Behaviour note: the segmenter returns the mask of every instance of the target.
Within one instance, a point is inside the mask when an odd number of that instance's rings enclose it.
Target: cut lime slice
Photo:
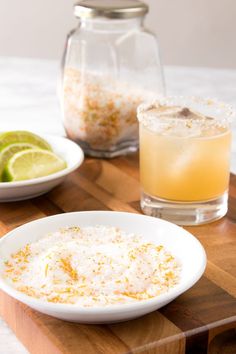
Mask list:
[[[64,160],[52,152],[45,150],[40,149],[31,149],[18,152],[11,157],[8,161],[5,167],[2,175],[3,181],[18,181],[36,178],[49,175],[59,171],[66,168],[66,164]]]
[[[37,135],[27,131],[13,131],[5,132],[0,134],[0,151],[8,145],[14,143],[27,143],[32,144],[43,149],[49,150],[51,151],[52,149],[50,145],[44,139]]]
[[[8,145],[0,151],[0,182],[2,179],[2,173],[7,162],[15,153],[28,149],[37,148],[35,145],[27,143],[16,143]]]

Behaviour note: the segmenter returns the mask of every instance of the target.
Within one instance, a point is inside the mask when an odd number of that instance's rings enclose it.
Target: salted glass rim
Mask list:
[[[137,107],[137,118],[140,124],[155,132],[165,128],[166,131],[174,125],[178,126],[187,127],[190,121],[192,125],[192,129],[198,128],[203,129],[213,126],[223,127],[229,129],[230,129],[233,119],[236,115],[236,111],[230,104],[211,98],[203,98],[196,96],[161,96],[151,101],[142,103]],[[152,109],[158,108],[160,105],[168,107],[173,107],[188,108],[194,113],[199,114],[199,118],[192,120],[188,117],[176,117],[173,112],[173,116],[169,115],[167,119],[163,119],[161,111],[159,115],[157,110],[154,113]],[[202,119],[203,116],[207,119]]]
[[[162,106],[172,107],[176,106],[189,108],[194,110],[194,112],[202,114],[202,108],[206,107],[210,110],[212,109],[211,117],[215,119],[221,119],[217,117],[219,113],[222,118],[222,114],[224,114],[224,117],[230,120],[236,116],[236,110],[229,104],[218,100],[213,98],[204,98],[196,96],[161,96],[151,101],[142,103],[138,106],[137,111],[139,122],[142,114],[147,114],[151,116],[155,116],[155,118],[158,118],[158,113],[152,114],[149,110],[153,108],[158,108],[158,105],[164,105]]]

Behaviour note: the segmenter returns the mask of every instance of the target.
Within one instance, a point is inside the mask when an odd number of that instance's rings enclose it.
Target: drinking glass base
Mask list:
[[[179,225],[198,225],[208,223],[214,221],[223,217],[227,213],[228,205],[228,192],[224,193],[220,198],[199,202],[179,202],[162,199],[154,197],[142,192],[141,199],[141,207],[144,213],[147,215],[161,218]]]

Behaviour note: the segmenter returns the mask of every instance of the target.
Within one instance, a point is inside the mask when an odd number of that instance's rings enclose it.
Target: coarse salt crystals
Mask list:
[[[68,303],[88,307],[128,303],[153,298],[167,291],[179,282],[181,268],[175,258],[161,245],[157,245],[135,234],[129,234],[115,227],[101,226],[93,227],[71,227],[48,234],[36,242],[27,245],[5,261],[4,275],[14,288],[30,296],[46,301],[57,303]]]

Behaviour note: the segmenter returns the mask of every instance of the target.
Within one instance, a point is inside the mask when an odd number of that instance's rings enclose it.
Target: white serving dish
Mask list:
[[[90,211],[86,212],[76,212],[57,215],[36,220],[23,225],[15,229],[3,237],[0,241],[0,288],[14,298],[36,310],[60,319],[83,323],[102,323],[129,320],[143,315],[156,310],[170,302],[195,284],[203,274],[206,264],[206,254],[200,242],[192,235],[181,227],[166,221],[160,219],[142,215],[122,212],[100,211]],[[62,227],[75,226],[94,226],[99,224],[103,225],[119,227],[129,233],[134,233],[142,235],[147,239],[157,244],[162,244],[181,262],[182,268],[180,283],[166,293],[154,298],[129,304],[115,305],[111,305],[104,307],[99,307],[85,308],[77,305],[50,303],[30,297],[16,290],[3,279],[2,272],[4,265],[4,261],[11,254],[28,243],[34,242],[49,232],[55,231]]]
[[[62,137],[50,135],[41,135],[52,147],[53,151],[65,160],[67,164],[66,168],[60,171],[50,175],[38,178],[28,180],[13,182],[0,182],[0,202],[5,202],[23,200],[35,197],[43,194],[47,192],[59,184],[64,180],[67,175],[79,167],[83,163],[84,155],[82,149],[75,143],[68,139]]]

